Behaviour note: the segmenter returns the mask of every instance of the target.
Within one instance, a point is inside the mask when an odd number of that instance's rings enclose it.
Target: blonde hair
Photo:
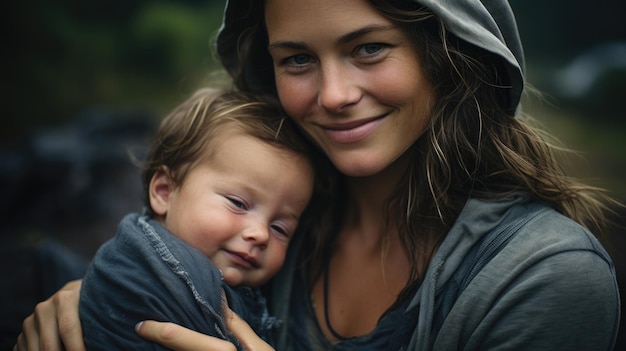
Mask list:
[[[308,158],[310,152],[308,143],[284,113],[279,103],[270,99],[240,92],[204,88],[197,91],[162,120],[151,148],[143,166],[142,176],[146,208],[149,214],[152,214],[147,196],[149,183],[156,172],[166,166],[169,173],[168,175],[176,185],[181,185],[189,171],[199,163],[210,159],[215,149],[214,144],[220,141],[218,137],[226,137],[232,127],[271,145],[291,150]]]

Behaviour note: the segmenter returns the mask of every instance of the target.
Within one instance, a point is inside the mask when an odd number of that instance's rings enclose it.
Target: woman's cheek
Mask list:
[[[306,79],[282,78],[278,77],[276,83],[280,101],[287,114],[298,122],[307,112],[315,102],[315,91],[311,83]]]

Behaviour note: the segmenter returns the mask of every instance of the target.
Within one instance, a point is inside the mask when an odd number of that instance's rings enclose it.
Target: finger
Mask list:
[[[71,351],[85,351],[84,347],[78,309],[81,281],[75,281],[67,284],[60,290],[47,300],[38,304],[35,309],[34,318],[35,329],[33,339],[37,337],[38,346],[36,348],[31,343],[30,335],[28,340],[29,350],[45,350],[58,351],[63,350],[62,344],[65,346],[64,350]]]
[[[59,291],[55,296],[56,302],[58,307],[57,311],[58,329],[63,345],[67,351],[84,351],[85,349],[78,308],[80,295],[80,282],[77,284],[71,283],[66,285],[66,289]]]
[[[35,350],[39,350],[38,345],[39,344],[31,344],[29,345],[34,345],[34,347],[30,347],[27,343],[26,339],[23,333],[21,333],[18,337],[17,341],[12,350],[13,351],[24,351]]]
[[[53,301],[50,299],[36,305],[34,314],[29,317],[25,320],[23,332],[26,336],[27,350],[43,350],[58,351],[62,350],[61,345],[61,341],[58,334],[57,321],[55,309],[53,305]],[[27,324],[27,320],[32,317],[32,323]]]
[[[144,338],[176,351],[209,351],[236,350],[235,346],[229,342],[218,338],[205,335],[180,326],[172,323],[151,321],[144,321],[137,325],[136,330],[139,335]]]
[[[33,313],[24,320],[22,327],[22,331],[18,337],[17,344],[16,343],[17,348],[16,349],[20,351],[35,350],[39,350],[39,335],[36,331],[35,318]]]
[[[25,335],[24,332],[23,332],[18,335],[18,337],[16,343],[14,346],[12,350],[15,351],[27,351],[29,350],[27,340]],[[38,341],[34,343],[30,345],[38,345]]]
[[[257,335],[255,331],[243,319],[233,312],[230,308],[225,308],[225,320],[228,328],[231,332],[239,341],[246,350],[251,351],[270,351],[274,349]]]

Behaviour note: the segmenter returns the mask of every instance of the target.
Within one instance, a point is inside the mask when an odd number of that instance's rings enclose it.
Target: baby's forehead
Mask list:
[[[302,140],[297,140],[299,136],[287,135],[287,134],[296,132],[286,127],[271,125],[258,120],[256,124],[249,121],[233,120],[224,123],[216,128],[210,141],[211,147],[216,149],[222,146],[227,139],[235,137],[241,137],[250,138],[270,147],[281,153],[296,155],[306,158],[309,158],[306,142]]]
[[[248,153],[244,156],[254,156],[254,154],[261,153],[277,155],[282,161],[296,164],[308,167],[312,169],[312,165],[307,155],[300,151],[265,135],[260,135],[256,131],[245,128],[240,125],[233,124],[226,125],[211,139],[206,147],[206,154],[209,158],[226,153],[237,147],[241,144],[255,144],[255,148],[248,148]]]
[[[254,190],[258,193],[275,192],[277,196],[282,190],[291,193],[295,196],[303,196],[309,193],[314,181],[314,170],[310,159],[299,153],[282,145],[261,139],[244,132],[233,132],[227,135],[223,134],[215,143],[208,156],[200,165],[211,174],[218,175],[218,179],[228,184]]]

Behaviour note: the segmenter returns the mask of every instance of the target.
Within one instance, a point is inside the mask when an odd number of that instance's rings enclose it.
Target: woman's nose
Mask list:
[[[331,112],[338,113],[342,112],[359,101],[361,97],[361,93],[357,84],[354,84],[354,74],[349,67],[341,63],[327,65],[322,67],[320,79],[320,85],[318,95],[318,104],[325,109]]]

